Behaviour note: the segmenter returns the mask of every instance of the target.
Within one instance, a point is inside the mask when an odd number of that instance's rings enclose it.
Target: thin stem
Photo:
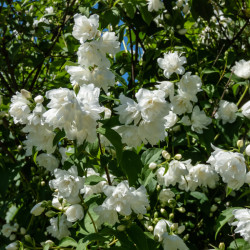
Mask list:
[[[249,83],[248,83],[242,95],[236,105],[239,106],[244,97],[247,92],[249,88]]]
[[[98,232],[98,231],[94,222],[93,218],[89,212],[88,210],[87,213],[89,216],[93,224],[94,229],[97,234]]]

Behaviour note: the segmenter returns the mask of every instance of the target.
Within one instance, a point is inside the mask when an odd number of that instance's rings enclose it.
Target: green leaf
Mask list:
[[[65,137],[65,133],[63,129],[62,132],[60,129],[56,134],[53,140],[53,146],[57,145],[59,141],[63,139]]]
[[[122,147],[121,136],[115,131],[109,128],[99,127],[101,128],[97,128],[97,132],[105,136],[112,144],[115,148],[116,150],[116,154],[118,162],[120,163],[122,158]]]
[[[91,176],[90,176],[86,178],[85,179],[84,184],[89,185],[94,185],[100,182],[101,181],[105,181],[107,180],[97,175],[93,175]]]
[[[147,242],[147,239],[142,229],[135,224],[134,224],[126,230],[129,236],[135,244],[137,248],[137,249],[141,250],[141,249],[145,250],[149,250]]]
[[[43,250],[49,250],[50,246],[50,243],[48,243],[43,246]]]
[[[60,241],[59,246],[62,247],[66,247],[70,246],[77,247],[78,245],[77,243],[73,238],[69,237],[65,237]]]
[[[161,154],[162,150],[163,149],[155,148],[151,148],[147,150],[142,154],[141,158],[141,162],[142,160],[143,165],[148,165],[152,162],[156,162],[159,158]]]
[[[239,207],[232,207],[227,209],[223,211],[222,211],[218,218],[216,222],[216,226],[215,241],[217,237],[217,236],[221,229],[233,216],[232,212],[234,211],[232,210],[239,209]]]
[[[140,6],[139,9],[141,13],[142,17],[142,19],[147,23],[148,27],[153,19],[152,15],[151,14],[148,10],[148,7],[146,6]]]
[[[232,241],[227,249],[228,250],[249,250],[250,248],[250,244],[243,239],[234,239],[236,240]]]
[[[138,179],[138,176],[141,172],[143,166],[139,156],[134,152],[128,150],[123,152],[122,160],[121,162],[121,166],[127,177],[129,182],[129,185],[135,185]]]
[[[133,19],[136,11],[136,8],[133,4],[133,2],[125,0],[123,1],[125,9],[125,10],[129,18],[130,17],[132,19]]]
[[[213,7],[209,2],[209,0],[193,0],[192,2],[191,11],[192,15],[196,21],[199,16],[200,16],[204,18],[207,21],[209,21],[211,17],[212,17],[214,13],[213,12]]]
[[[192,192],[191,191],[190,195],[195,198],[199,200],[200,200],[200,202],[201,204],[207,201],[208,201],[208,197],[203,193],[196,191]]]

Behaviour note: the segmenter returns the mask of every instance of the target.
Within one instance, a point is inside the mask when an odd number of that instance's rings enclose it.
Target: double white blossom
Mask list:
[[[76,204],[69,206],[66,211],[65,214],[67,216],[67,220],[70,222],[76,222],[78,220],[82,220],[84,216],[84,214],[83,207],[79,204]]]
[[[164,8],[164,6],[163,2],[160,1],[162,0],[147,0],[148,4],[148,10],[149,12],[156,11],[157,11]]]
[[[215,115],[215,118],[218,119],[222,120],[222,121],[223,124],[227,123],[231,123],[235,122],[235,121],[237,117],[236,113],[238,110],[237,106],[234,103],[223,100],[221,100],[219,104],[219,108]]]
[[[250,119],[250,101],[246,102],[241,108],[242,112],[243,115],[249,119]]]
[[[50,154],[42,153],[43,154],[39,154],[36,158],[36,162],[37,162],[39,166],[43,167],[49,171],[52,172],[59,166],[59,160],[54,156]]]
[[[232,72],[239,77],[246,79],[249,79],[250,77],[250,59],[249,61],[241,60],[238,62],[236,62],[235,66],[232,67]]]

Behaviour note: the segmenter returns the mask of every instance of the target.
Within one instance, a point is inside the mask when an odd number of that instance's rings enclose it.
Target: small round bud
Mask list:
[[[49,244],[51,246],[55,245],[53,244],[55,243],[51,240],[47,240],[46,242],[45,240],[45,244]]]
[[[210,209],[211,212],[215,212],[218,208],[217,205],[213,204]]]
[[[244,143],[245,142],[241,139],[242,140],[238,140],[237,143],[237,147],[239,148],[243,147]]]
[[[161,186],[159,185],[157,185],[156,188],[157,191],[160,191],[161,190]]]
[[[170,213],[169,216],[169,220],[173,220],[174,218],[174,213]]]
[[[157,167],[157,164],[153,162],[152,161],[149,165],[149,167],[152,171],[153,170]]]
[[[172,128],[173,132],[177,132],[181,130],[181,126],[179,125],[177,125]]]
[[[73,88],[74,91],[76,95],[77,95],[80,89],[80,87],[78,83],[76,83]]]
[[[41,181],[41,186],[45,186],[46,182],[45,184],[45,181]]]
[[[9,237],[10,242],[11,241],[14,241],[16,239],[16,235],[15,234],[11,234]]]
[[[26,242],[32,243],[33,245],[32,239],[30,235],[25,235],[24,237]]]
[[[25,235],[26,231],[27,230],[23,227],[20,228],[20,233],[23,235]]]
[[[144,218],[143,215],[144,214],[138,214],[137,217],[140,221],[141,220]]]
[[[126,228],[126,226],[124,225],[119,225],[118,227],[117,225],[117,230],[120,231],[124,231]]]
[[[165,18],[168,19],[172,18],[171,17],[171,15],[169,14],[165,14]]]
[[[163,208],[160,209],[161,214],[165,214],[166,212],[167,211]]]
[[[162,153],[163,159],[164,157],[167,161],[168,160],[172,157],[171,156],[166,150],[163,150]]]
[[[32,97],[31,93],[28,91],[24,89],[21,89],[21,93],[23,96],[24,97],[27,99],[31,99]]]
[[[189,238],[189,234],[186,234],[183,238],[184,241],[187,241]]]
[[[23,148],[22,145],[18,145],[17,149],[19,153]]]
[[[176,29],[180,29],[181,27],[182,26],[178,25],[177,24]]]
[[[126,220],[130,220],[131,218],[131,216],[129,215],[127,216],[125,216],[124,219]]]
[[[152,207],[148,206],[146,208],[147,211],[151,210],[151,208]]]
[[[180,234],[184,232],[185,228],[185,226],[184,225],[180,225],[182,226],[178,227],[177,233]]]
[[[219,245],[219,249],[221,250],[225,250],[225,243],[223,242],[222,241]]]
[[[182,156],[181,154],[177,154],[173,157],[177,160],[179,160],[183,157]]]
[[[151,233],[154,229],[153,226],[149,226],[148,229]]]
[[[34,99],[35,103],[42,103],[44,101],[44,97],[40,95],[36,96]]]
[[[158,218],[159,215],[158,212],[155,212],[154,214],[154,218]]]
[[[176,200],[172,198],[171,197],[168,201],[168,203],[169,207],[174,208],[176,205]]]
[[[219,197],[215,197],[214,200],[216,203],[220,203],[221,202],[221,198]]]
[[[172,231],[176,231],[178,228],[178,223],[173,223],[170,228]]]
[[[178,211],[182,213],[185,213],[186,211],[187,210],[183,207],[181,207],[177,208]]]
[[[250,156],[250,144],[246,147],[245,151],[246,155]]]

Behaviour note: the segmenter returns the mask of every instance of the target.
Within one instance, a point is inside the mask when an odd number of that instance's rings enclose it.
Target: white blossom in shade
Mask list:
[[[46,110],[42,104],[38,103],[32,112],[27,118],[28,121],[27,124],[32,125],[44,125],[44,120],[42,116],[43,116],[43,114]]]
[[[244,209],[237,209],[232,212],[236,220],[232,223],[231,224],[232,226],[236,226],[236,228],[234,231],[235,233],[239,233],[244,239],[246,241],[249,243],[250,243],[250,209],[246,209],[248,208]]]
[[[203,132],[203,129],[207,129],[207,126],[212,123],[212,119],[206,116],[205,112],[202,109],[201,112],[198,106],[195,106],[192,113],[191,118],[190,120],[188,116],[184,116],[181,121],[184,125],[188,126],[192,125],[191,126],[192,131],[194,131],[200,134],[204,133]]]
[[[165,94],[165,98],[170,97],[171,99],[174,95],[174,83],[173,83],[169,81],[164,81],[160,82],[157,82],[161,84],[157,85],[155,85],[156,88],[164,92]]]
[[[139,129],[137,126],[131,125],[123,125],[125,126],[120,126],[115,128],[116,132],[119,133],[122,139],[122,143],[127,144],[127,146],[132,147],[136,147],[141,145],[142,143],[142,141],[139,135]]]
[[[70,74],[70,82],[71,82],[73,86],[77,84],[81,85],[80,86],[84,84],[88,84],[92,82],[92,76],[91,71],[87,68],[85,68],[81,66],[67,66],[65,67],[66,71]]]
[[[66,212],[65,213],[66,217],[67,215],[67,220],[70,222],[76,222],[78,220],[82,220],[84,216],[83,206],[82,208],[82,206],[78,204],[74,204],[67,208]]]
[[[138,130],[139,136],[144,144],[150,143],[148,144],[154,145],[158,143],[160,141],[164,141],[167,134],[165,131],[164,123],[163,119],[159,119],[152,122],[146,122],[142,121],[139,126]]]
[[[122,94],[120,94],[119,98],[121,103],[118,107],[114,108],[114,109],[119,116],[119,121],[124,124],[127,125],[133,122],[134,122],[135,125],[140,121],[141,117],[139,105],[134,101],[130,98],[127,97]]]
[[[53,196],[54,196],[52,200],[52,206],[58,209],[59,210],[63,210],[65,206],[67,201],[61,196],[58,196],[60,195],[54,193]]]
[[[242,112],[243,115],[249,119],[250,119],[250,101],[246,102],[241,108]]]
[[[84,43],[87,40],[93,39],[96,35],[98,31],[99,21],[99,16],[96,14],[91,15],[88,19],[87,17],[79,14],[74,15],[74,19],[75,25],[74,25],[72,34],[76,39],[80,41],[80,43]]]
[[[17,232],[17,228],[16,227],[9,224],[4,224],[1,231],[2,235],[8,238],[13,232]]]
[[[43,150],[50,154],[54,152],[56,147],[54,145],[53,147],[53,142],[55,135],[54,131],[53,133],[53,128],[46,124],[42,125],[37,124],[39,125],[33,126],[35,125],[26,125],[22,130],[23,132],[28,133],[27,138],[26,136],[27,139],[23,142],[25,146],[24,147],[26,150],[26,155],[28,156],[32,155],[32,149],[35,145],[37,151]]]
[[[116,55],[115,54],[120,51],[120,41],[119,43],[118,38],[115,34],[115,32],[104,32],[101,38],[100,39],[100,48],[104,53]]]
[[[158,241],[162,241],[164,237],[164,235],[166,232],[170,232],[170,227],[171,227],[173,223],[167,220],[163,219],[159,220],[161,221],[158,221],[154,229],[154,236],[158,236]]]
[[[43,154],[39,154],[36,158],[36,162],[37,162],[39,166],[46,168],[48,171],[53,172],[54,170],[54,169],[58,168],[59,164],[59,160],[57,158],[50,154],[42,153]]]
[[[167,204],[168,200],[174,197],[176,195],[169,189],[162,189],[158,197],[158,198],[162,204]]]
[[[54,10],[52,6],[45,8],[45,13],[48,14],[53,14],[54,12]]]
[[[34,20],[33,25],[34,28],[38,27],[39,23],[43,23],[47,25],[46,26],[50,24],[49,20],[44,17],[42,17],[38,20]]]
[[[72,224],[72,223],[67,221],[66,217],[64,214],[59,217],[54,217],[50,219],[50,223],[51,225],[47,227],[47,232],[59,240],[63,239],[62,238],[70,235],[70,231],[68,229]]]
[[[156,172],[157,178],[158,183],[161,185],[165,185],[165,181],[164,176],[165,171],[166,171],[164,167],[159,167],[161,168],[158,168]]]
[[[189,96],[185,93],[179,90],[178,89],[178,94],[171,99],[171,102],[172,110],[175,114],[180,115],[186,113],[191,113],[192,111],[193,106],[191,102],[190,101],[190,96]]]
[[[218,119],[222,120],[223,125],[224,124],[227,123],[231,123],[235,122],[235,121],[237,117],[236,113],[238,110],[237,105],[231,102],[225,101],[226,100],[221,100],[219,104],[219,108],[215,115],[215,118]]]
[[[156,11],[157,11],[164,8],[164,6],[163,2],[162,2],[159,0],[147,0],[148,4],[148,10],[149,12]]]
[[[174,53],[168,52],[170,53],[164,53],[164,58],[158,58],[157,61],[160,68],[164,70],[164,72],[163,73],[166,78],[170,78],[170,76],[174,73],[176,73],[180,75],[183,75],[185,71],[184,67],[182,65],[186,63],[186,57],[179,55],[178,52],[172,52]]]
[[[27,119],[31,111],[29,106],[31,105],[30,101],[26,98],[24,94],[19,92],[16,92],[16,95],[12,96],[11,101],[9,112],[9,114],[13,117],[14,121],[15,124],[19,123],[21,124],[25,124],[27,123]]]
[[[194,188],[196,189],[199,185],[200,187],[202,186],[212,188],[212,189],[216,187],[217,182],[219,181],[219,177],[217,173],[215,171],[210,165],[203,164],[199,164],[197,165],[192,167],[189,171],[189,175],[192,181],[198,185]]]
[[[97,227],[100,228],[102,224],[107,223],[111,225],[112,226],[119,222],[118,215],[118,213],[106,204],[104,204],[102,205],[97,207],[93,209],[96,214],[99,215],[99,216],[96,222]]]
[[[36,216],[38,216],[42,214],[45,209],[44,205],[43,207],[43,202],[41,202],[37,203],[31,210],[30,213]]]
[[[18,250],[19,249],[19,245],[18,242],[15,242],[11,243],[4,248],[7,250]]]
[[[181,79],[180,82],[177,83],[177,85],[182,91],[187,93],[192,96],[196,95],[199,92],[203,90],[201,89],[202,83],[200,77],[196,75],[191,75],[191,72],[188,72],[184,74]]]
[[[140,89],[135,95],[138,102],[138,105],[141,112],[141,115],[144,121],[149,122],[155,121],[155,119],[163,118],[164,116],[168,114],[170,108],[168,103],[166,102],[165,97],[165,92],[158,90],[151,91],[146,89]]]
[[[81,189],[83,189],[84,185],[84,180],[83,178],[78,176],[78,172],[76,166],[72,166],[68,171],[59,169],[55,169],[54,171],[55,179],[50,181],[49,184],[52,189],[58,189],[58,195],[61,196],[66,199],[71,203],[69,199],[72,198],[78,198]]]
[[[162,245],[163,243],[163,249],[166,250],[189,250],[189,249],[184,242],[180,237],[174,234],[172,235],[167,234],[169,233],[165,233],[163,236],[163,240]]]
[[[178,120],[178,116],[174,113],[175,112],[169,111],[169,114],[164,117],[164,122],[165,120],[164,126],[167,130],[168,129],[174,126]]]
[[[250,156],[250,145],[248,145],[245,150],[246,155]]]
[[[238,62],[236,62],[235,66],[232,67],[232,72],[239,77],[246,79],[250,78],[250,59],[249,61],[241,60]]]
[[[229,152],[216,147],[212,146],[215,151],[213,152],[212,153],[207,162],[211,164],[214,168],[216,172],[220,174],[224,183],[227,183],[228,187],[234,190],[238,190],[244,183],[246,178],[246,166],[244,157],[242,154],[235,152]]]
[[[90,42],[87,42],[83,44],[79,47],[77,52],[78,58],[78,63],[82,66],[88,67],[92,67],[96,66],[104,68],[109,68],[110,66],[110,62],[106,56],[106,52],[105,54],[104,51],[100,51],[101,47],[100,41],[94,41]]]

